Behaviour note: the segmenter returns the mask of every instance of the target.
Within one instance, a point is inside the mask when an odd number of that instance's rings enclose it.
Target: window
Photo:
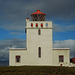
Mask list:
[[[41,47],[39,47],[38,50],[38,57],[41,58]]]
[[[48,27],[48,23],[46,23],[46,27]]]
[[[41,35],[41,31],[42,30],[38,29],[38,35]]]
[[[43,27],[43,23],[41,23],[41,27]]]
[[[59,62],[64,62],[64,58],[63,55],[59,55]]]
[[[38,27],[38,23],[36,23],[36,27]]]
[[[33,23],[31,23],[31,27],[33,27]]]
[[[16,56],[16,62],[20,62],[20,56]]]

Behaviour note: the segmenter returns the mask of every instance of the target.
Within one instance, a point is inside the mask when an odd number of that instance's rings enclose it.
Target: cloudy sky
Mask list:
[[[39,9],[42,11],[40,12],[46,13],[46,20],[52,20],[53,24],[53,46],[59,48],[70,48],[71,50],[71,57],[75,57],[75,0],[0,0],[0,61],[7,60],[8,60],[9,55],[7,54],[9,54],[8,50],[10,45],[12,45],[12,47],[25,47],[25,43],[26,37],[24,27],[25,29],[25,20],[27,16],[26,11],[29,10],[29,14],[28,17],[31,18],[30,16],[32,12],[33,13],[36,12],[37,9]]]

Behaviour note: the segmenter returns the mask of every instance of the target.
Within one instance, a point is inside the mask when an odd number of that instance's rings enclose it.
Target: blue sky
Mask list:
[[[31,13],[37,12],[35,11],[38,9],[40,9],[41,12],[46,13],[46,18],[47,20],[51,20],[53,23],[53,46],[59,48],[57,47],[62,48],[67,48],[67,47],[71,49],[71,57],[75,57],[75,0],[36,0],[38,1],[34,0],[0,0],[0,35],[1,33],[0,40],[0,60],[7,59],[8,61],[9,48],[10,44],[14,47],[25,47],[25,42],[26,38],[25,31],[25,21],[27,16],[26,13],[27,8],[29,10],[29,14],[28,17],[30,18]]]
[[[53,36],[53,41],[58,40],[64,40],[71,39],[75,40],[75,21],[70,21],[70,20],[65,22],[62,20],[63,21],[58,20],[60,21],[56,21],[52,24],[54,24],[54,29],[53,34],[54,38]]]

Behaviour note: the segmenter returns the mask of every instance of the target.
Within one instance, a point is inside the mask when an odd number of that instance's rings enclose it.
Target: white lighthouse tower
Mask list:
[[[31,61],[32,59],[31,65],[33,61],[33,64],[44,65],[51,65],[52,63],[52,47],[53,49],[52,44],[52,29],[53,29],[52,25],[52,21],[45,21],[46,16],[47,15],[41,12],[39,11],[41,10],[37,10],[36,12],[31,14],[31,21],[29,21],[28,17],[26,20],[26,29],[27,43],[27,49],[30,53],[30,56],[29,54]]]

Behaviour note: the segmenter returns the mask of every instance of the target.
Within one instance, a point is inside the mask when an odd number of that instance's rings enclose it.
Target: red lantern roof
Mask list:
[[[40,12],[40,10],[37,10],[37,12],[31,14],[31,16],[35,14],[40,14],[47,15],[44,13]]]

